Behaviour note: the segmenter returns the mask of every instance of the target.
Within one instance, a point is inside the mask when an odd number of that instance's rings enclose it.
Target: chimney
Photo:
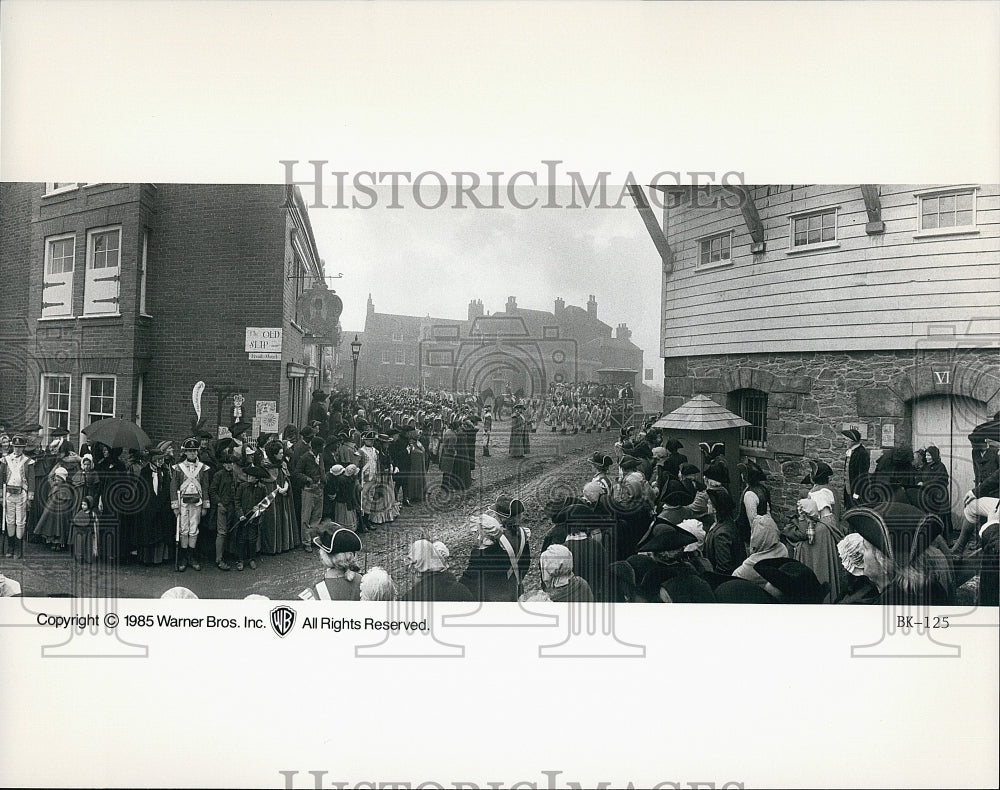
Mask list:
[[[628,328],[626,323],[621,323],[617,325],[616,334],[616,338],[620,340],[630,340],[632,332]]]
[[[565,302],[563,298],[560,297],[555,299],[554,308],[554,315],[558,318],[561,316],[565,308]]]
[[[516,302],[516,298],[513,296],[509,296],[507,301],[505,310],[508,313],[516,312],[517,308]]]
[[[471,321],[478,317],[482,317],[484,314],[484,306],[482,300],[471,300],[468,309],[468,319]]]
[[[371,293],[369,292],[367,302],[367,315],[373,315],[375,311],[374,304]]]
[[[590,295],[589,300],[587,304],[587,311],[589,316],[595,319],[597,318],[597,304],[596,299],[594,295]]]

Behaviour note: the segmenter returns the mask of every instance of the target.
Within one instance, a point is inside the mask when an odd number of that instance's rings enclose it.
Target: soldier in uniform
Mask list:
[[[34,498],[34,472],[32,460],[25,455],[26,441],[23,436],[16,435],[11,442],[12,452],[0,460],[0,485],[2,485],[3,511],[3,526],[7,542],[6,557],[13,557],[16,549],[22,557],[27,520],[27,512]]]
[[[194,553],[201,517],[210,510],[208,467],[198,457],[200,446],[198,439],[190,438],[182,444],[183,460],[171,468],[171,506],[177,518],[177,533],[178,551],[177,570],[183,572],[189,562],[194,570],[201,570]]]

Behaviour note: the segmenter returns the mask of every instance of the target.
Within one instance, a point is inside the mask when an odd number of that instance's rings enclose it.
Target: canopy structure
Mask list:
[[[697,395],[673,411],[656,421],[652,427],[673,430],[698,431],[711,431],[745,427],[752,424],[703,395]]]

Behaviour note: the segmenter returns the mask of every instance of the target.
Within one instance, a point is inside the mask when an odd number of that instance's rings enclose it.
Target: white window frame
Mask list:
[[[392,342],[403,342],[403,332],[399,331],[393,330],[392,335]]]
[[[89,373],[81,377],[80,424],[81,433],[90,423],[86,421],[90,414],[89,405],[90,394],[89,390],[90,382],[99,379],[110,379],[114,381],[114,392],[112,400],[112,412],[109,416],[114,417],[117,415],[118,403],[118,386],[117,375],[113,374]]]
[[[788,238],[788,248],[785,254],[794,254],[840,247],[839,222],[840,205],[833,205],[798,212],[789,215]],[[804,218],[831,213],[834,215],[834,239],[829,241],[823,241],[795,246],[795,222]]]
[[[121,317],[121,280],[123,257],[123,229],[121,224],[103,227],[94,228],[87,231],[87,244],[86,248],[83,317]],[[118,234],[118,258],[117,273],[119,278],[117,293],[118,300],[117,307],[113,312],[96,312],[87,310],[88,304],[86,281],[87,272],[93,270],[91,263],[94,252],[93,247],[93,238],[98,235],[111,232],[115,230]]]
[[[915,239],[962,235],[978,235],[977,196],[979,189],[979,185],[954,185],[917,191],[913,193],[916,203],[916,225],[917,229],[914,235]],[[960,194],[972,194],[972,223],[968,225],[928,229],[924,229],[922,225],[923,220],[922,201],[926,198],[932,198]]]
[[[725,232],[711,234],[697,239],[696,262],[696,269],[701,271],[725,267],[733,265],[734,255],[733,256],[734,236],[733,229]],[[729,246],[728,257],[715,261],[710,261],[707,263],[702,263],[702,246],[706,243],[710,244],[717,239],[720,240],[728,236]]]
[[[141,255],[139,265],[139,315],[146,317],[151,317],[147,310],[147,292],[148,270],[148,246],[150,233],[148,228],[143,228],[141,233],[142,243]]]
[[[63,379],[69,382],[67,407],[65,411],[59,409],[54,411],[66,414],[67,430],[72,431],[71,425],[72,409],[73,385],[72,375],[63,373],[47,373],[41,375],[40,380],[39,416],[38,423],[42,425],[43,442],[47,444],[51,438],[49,434],[48,417],[49,411],[48,406],[49,386],[48,382],[53,379]]]
[[[42,197],[61,194],[76,190],[82,185],[78,182],[67,183],[62,186],[56,187],[56,183],[62,183],[60,182],[45,182],[45,191]]]
[[[45,315],[43,307],[39,316],[44,319],[74,318],[73,305],[73,286],[77,271],[75,256],[76,246],[76,234],[72,232],[46,237],[44,241],[43,285],[48,274],[48,270],[51,259],[51,243],[68,240],[73,240],[73,270],[69,282],[69,294],[68,313],[55,315]],[[46,302],[46,288],[42,288],[42,303]]]
[[[406,365],[406,355],[405,350],[397,350],[395,356],[395,365]]]
[[[390,364],[390,352],[384,349],[381,353],[381,364],[385,365]]]

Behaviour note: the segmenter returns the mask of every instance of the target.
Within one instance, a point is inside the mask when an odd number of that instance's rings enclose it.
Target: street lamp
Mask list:
[[[351,344],[351,352],[353,364],[352,391],[352,401],[356,402],[357,378],[357,367],[362,345],[356,334],[354,340]]]

